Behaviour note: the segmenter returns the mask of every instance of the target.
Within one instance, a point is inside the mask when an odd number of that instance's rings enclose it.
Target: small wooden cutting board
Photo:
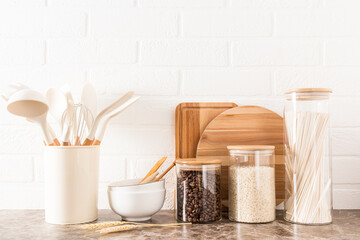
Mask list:
[[[234,103],[226,102],[202,102],[204,103],[196,102],[189,102],[185,103],[181,103],[176,107],[175,114],[175,131],[176,153],[176,158],[194,158],[196,155],[196,153],[198,142],[202,133],[208,124],[218,115],[226,110],[230,109],[238,106]]]
[[[228,177],[229,155],[227,148],[228,145],[275,145],[275,174],[276,194],[277,204],[281,203],[284,199],[284,177],[285,171],[283,151],[283,118],[274,112],[265,108],[257,106],[242,106],[227,110],[219,115],[210,122],[202,134],[198,143],[196,157],[200,157],[223,159],[221,192],[225,205],[228,198]]]

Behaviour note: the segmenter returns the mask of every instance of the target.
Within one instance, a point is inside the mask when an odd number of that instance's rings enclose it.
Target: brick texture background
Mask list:
[[[0,90],[4,90],[9,82],[19,81],[43,92],[50,87],[59,87],[65,83],[71,84],[74,96],[78,96],[83,82],[90,81],[97,87],[101,108],[130,89],[143,97],[135,105],[113,120],[106,133],[102,147],[100,170],[100,185],[99,208],[108,208],[106,187],[109,182],[143,176],[161,156],[168,155],[170,160],[174,159],[174,111],[177,104],[186,101],[233,101],[239,105],[254,104],[267,107],[281,114],[283,105],[282,93],[285,89],[297,87],[330,87],[335,90],[331,98],[332,127],[333,181],[334,208],[360,208],[360,13],[360,1],[354,0],[113,0],[1,0],[0,5]],[[0,111],[0,208],[43,208],[43,166],[41,137],[36,127],[7,113],[2,101]],[[172,208],[174,188],[174,175],[167,177],[167,201],[163,208]]]

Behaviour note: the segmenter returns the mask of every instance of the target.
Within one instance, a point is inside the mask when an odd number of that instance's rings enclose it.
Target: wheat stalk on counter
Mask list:
[[[99,230],[99,233],[104,234],[116,232],[119,232],[131,230],[136,228],[140,225],[122,225],[120,226],[110,227]]]
[[[192,223],[183,223],[165,224],[154,224],[136,223],[132,223],[128,224],[119,226],[105,228],[97,231],[102,234],[126,231],[141,227],[178,227],[182,225],[189,225]]]
[[[178,227],[182,225],[189,225],[192,223],[182,223],[162,224],[149,224],[147,223],[129,222],[113,221],[111,222],[103,222],[91,224],[88,224],[80,226],[81,229],[90,229],[88,230],[97,229],[101,229],[97,231],[103,234],[115,232],[119,232],[131,230],[140,227]]]
[[[103,222],[91,224],[88,224],[80,226],[80,228],[85,229],[97,229],[106,227],[117,226],[132,223],[130,222],[113,221],[109,221],[111,222]]]

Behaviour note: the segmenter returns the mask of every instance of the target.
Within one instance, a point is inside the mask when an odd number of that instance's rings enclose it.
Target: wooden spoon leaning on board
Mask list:
[[[229,155],[227,148],[228,145],[271,145],[275,146],[275,172],[276,196],[277,204],[281,203],[284,199],[284,180],[285,172],[283,146],[283,118],[274,112],[265,108],[257,106],[242,106],[227,110],[219,115],[213,120],[208,125],[200,138],[197,148],[196,158],[216,158],[222,160],[222,172],[221,193],[222,199],[225,204],[228,199],[228,177]]]

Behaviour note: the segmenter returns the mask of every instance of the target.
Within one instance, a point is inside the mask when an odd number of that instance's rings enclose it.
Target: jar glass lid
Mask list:
[[[222,161],[218,159],[200,158],[185,158],[183,159],[178,159],[176,160],[176,164],[196,165],[210,165],[221,164]]]

